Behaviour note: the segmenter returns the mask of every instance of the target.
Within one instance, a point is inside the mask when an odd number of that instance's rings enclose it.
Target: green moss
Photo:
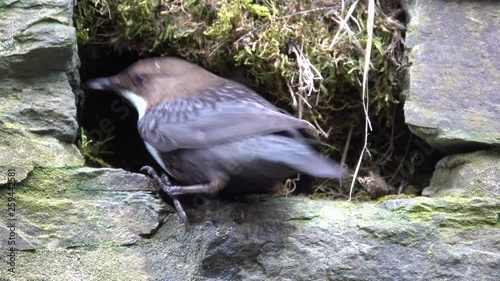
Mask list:
[[[120,280],[125,278],[129,280],[144,280],[151,279],[150,272],[142,268],[144,257],[137,253],[137,249],[122,248],[114,247],[92,247],[92,245],[82,249],[37,249],[36,252],[25,252],[21,251],[17,254],[19,257],[19,268],[28,269],[18,274],[23,276],[27,280],[49,280],[46,274],[42,274],[41,268],[51,268],[51,278],[71,280],[76,275],[83,279],[114,280]],[[125,262],[128,266],[124,267]]]
[[[353,36],[348,36],[340,31],[338,22],[347,11],[320,1],[303,1],[296,3],[285,1],[273,1],[255,2],[251,0],[223,1],[178,1],[134,0],[113,1],[97,0],[80,0],[75,7],[75,18],[80,44],[86,45],[90,42],[110,42],[118,51],[131,50],[141,54],[146,52],[150,55],[169,54],[173,51],[189,59],[203,64],[212,63],[214,69],[225,72],[228,67],[223,64],[230,62],[250,75],[256,85],[263,85],[277,91],[284,100],[290,101],[288,91],[285,87],[287,81],[298,74],[298,60],[288,53],[293,42],[321,73],[323,80],[317,81],[316,88],[325,96],[318,108],[329,106],[334,94],[342,94],[342,88],[349,87],[358,90],[363,61],[363,50],[366,40],[366,8],[358,4],[353,13],[353,20],[348,21],[349,28],[354,32]],[[377,14],[374,42],[375,51],[372,57],[373,70],[370,79],[374,84],[371,91],[376,115],[394,101],[394,91],[396,84],[396,65],[388,59],[387,55],[394,55],[398,61],[401,53],[387,53],[394,38],[393,33],[401,32],[402,28]],[[331,44],[337,32],[340,32],[335,44]],[[351,6],[354,1],[346,1]],[[396,47],[394,51],[401,52]]]
[[[55,217],[59,216],[63,211],[67,212],[78,200],[99,200],[103,198],[108,198],[114,194],[99,192],[99,187],[92,181],[96,174],[78,170],[79,168],[70,167],[66,168],[56,168],[34,167],[25,180],[19,182],[16,186],[16,204],[20,205],[20,210],[27,214],[31,214],[44,213],[53,215]]]
[[[399,213],[408,215],[410,221],[431,222],[440,227],[449,228],[463,228],[472,229],[480,227],[491,226],[500,227],[500,222],[498,218],[498,208],[500,205],[500,200],[493,198],[473,198],[453,197],[436,198],[432,199],[423,197],[413,199],[406,205],[402,205],[395,210]]]
[[[61,210],[66,210],[72,201],[68,199],[70,194],[74,194],[78,191],[76,188],[78,184],[77,180],[67,176],[66,169],[56,168],[45,168],[35,167],[25,180],[16,185],[16,203],[20,208],[21,211],[27,214],[36,213],[43,213],[55,216],[59,215]]]

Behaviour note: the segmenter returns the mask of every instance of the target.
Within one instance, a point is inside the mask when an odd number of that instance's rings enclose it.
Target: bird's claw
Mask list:
[[[141,172],[145,172],[146,173],[150,176],[156,181],[160,184],[161,180],[160,178],[154,169],[150,166],[143,166],[140,170]]]
[[[157,175],[154,169],[155,168],[153,168],[150,166],[146,166],[148,165],[144,166],[141,168],[140,169],[141,172],[145,172],[149,174],[150,175],[154,174]]]
[[[156,181],[160,184],[160,187],[163,184],[170,185],[172,185],[171,184],[168,177],[165,173],[162,173],[161,177],[159,176],[158,175],[154,169],[150,166],[143,166],[140,170],[141,172],[145,172],[149,175]],[[166,189],[165,192],[167,192]]]
[[[145,166],[140,169],[141,172],[145,172],[153,178],[157,182],[161,189],[171,197],[173,201],[175,207],[179,215],[185,226],[189,225],[186,213],[182,205],[178,199],[178,195],[173,195],[173,191],[178,189],[171,184],[169,180],[167,175],[163,172],[160,177],[153,168],[149,166]]]

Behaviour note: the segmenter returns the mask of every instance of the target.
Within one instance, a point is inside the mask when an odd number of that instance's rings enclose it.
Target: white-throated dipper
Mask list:
[[[90,80],[85,84],[88,88],[99,90],[111,90],[125,97],[138,111],[138,130],[148,150],[163,170],[185,186],[171,185],[165,173],[160,177],[148,166],[148,171],[159,183],[162,189],[173,198],[175,206],[182,220],[187,224],[187,217],[177,197],[184,194],[207,193],[215,193],[225,188],[229,182],[238,184],[230,184],[231,192],[253,192],[269,190],[289,176],[299,172],[322,178],[340,178],[344,172],[336,162],[324,158],[309,145],[298,131],[309,126],[306,122],[281,111],[252,90],[238,83],[218,76],[196,65],[180,59],[171,57],[142,59],[115,76]]]

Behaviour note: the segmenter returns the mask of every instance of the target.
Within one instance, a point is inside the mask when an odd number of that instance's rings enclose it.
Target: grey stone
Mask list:
[[[439,1],[403,0],[408,16],[408,21],[406,42],[409,64],[407,83],[407,97],[404,108],[406,121],[412,132],[441,150],[452,151],[465,148],[469,149],[489,145],[500,145],[500,49],[497,42],[500,37],[500,1]]]
[[[20,128],[13,124],[2,124],[0,127],[0,187],[7,183],[7,170],[11,169],[15,169],[15,178],[18,182],[24,180],[35,166],[50,167],[54,167],[79,166],[83,165],[84,161],[78,150],[73,144],[69,143],[60,142],[50,136],[41,136],[27,132],[25,128]]]
[[[448,156],[438,162],[429,186],[423,190],[422,195],[427,196],[442,196],[451,195],[467,197],[487,196],[496,197],[500,197],[500,150],[496,149],[482,151]]]
[[[17,185],[13,193],[15,208],[14,214],[16,230],[20,237],[17,242],[27,241],[22,245],[30,245],[38,250],[49,249],[59,249],[98,245],[102,246],[131,245],[155,233],[168,213],[173,212],[172,208],[165,204],[159,197],[152,194],[157,188],[153,181],[141,174],[134,174],[118,169],[77,168],[73,169],[35,168],[27,179]],[[3,187],[0,191],[2,205],[7,206],[8,197],[11,191]],[[30,249],[29,247],[18,245],[18,249]]]
[[[0,88],[0,125],[7,131],[24,130],[33,134],[52,136],[63,142],[72,143],[74,140],[78,126],[76,122],[76,108],[74,96],[65,73],[56,73],[41,77],[17,79],[5,79],[1,82],[2,88]]]
[[[21,77],[44,76],[49,72],[67,71],[71,67],[76,43],[75,30],[72,26],[72,1],[34,0],[36,1],[21,0],[5,3],[1,6],[2,11],[0,15],[0,77],[11,76]]]
[[[109,234],[105,228],[97,227],[89,237],[102,237],[96,244],[67,249],[60,246],[20,253],[18,269],[26,279],[43,277],[52,279],[75,278],[85,279],[128,280],[438,280],[498,280],[500,276],[500,246],[497,239],[500,234],[498,213],[500,202],[499,198],[462,198],[458,197],[395,199],[378,202],[341,202],[301,199],[254,197],[254,199],[238,203],[210,199],[207,204],[197,209],[188,209],[190,218],[197,217],[196,224],[185,230],[176,213],[167,215],[163,226],[149,239],[137,238],[133,245],[119,244],[110,248],[110,239],[103,238]],[[62,221],[60,226],[45,232],[52,237],[61,236],[67,223]],[[112,214],[98,214],[94,221],[109,220]],[[83,219],[82,224],[89,225],[91,220]],[[123,217],[119,223],[131,224]],[[3,277],[6,269],[2,267],[0,273]],[[79,232],[85,236],[89,232]],[[55,268],[48,272],[47,267]]]
[[[0,186],[7,182],[7,170],[16,169],[16,181],[23,181],[35,166],[50,167],[83,166],[83,158],[73,144],[77,131],[75,96],[72,88],[76,89],[79,81],[77,68],[79,64],[76,51],[75,29],[72,25],[72,0],[17,0],[15,1],[0,1],[0,170]]]

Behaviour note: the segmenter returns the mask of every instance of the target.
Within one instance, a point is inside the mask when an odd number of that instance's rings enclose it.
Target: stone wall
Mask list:
[[[0,1],[0,207],[0,262],[0,279],[5,280],[492,280],[500,280],[500,234],[498,185],[493,185],[498,177],[498,153],[494,151],[477,151],[472,156],[453,155],[441,160],[436,173],[445,177],[435,178],[425,194],[443,197],[400,198],[393,196],[370,202],[347,202],[250,196],[237,202],[224,199],[212,199],[187,211],[193,225],[185,229],[174,210],[152,191],[156,186],[148,177],[116,169],[98,169],[83,167],[83,159],[73,143],[77,130],[74,93],[78,84],[76,47],[71,18],[73,0]],[[498,61],[498,48],[487,47],[490,39],[478,36],[476,44],[464,37],[465,54],[480,54],[477,59],[459,58],[461,40],[451,38],[455,30],[447,23],[452,23],[463,33],[486,34],[500,30],[498,21],[491,21],[500,10],[495,1],[407,1],[406,8],[411,17],[408,33],[410,70],[406,118],[415,133],[440,148],[473,144],[491,145],[498,141],[498,110],[479,113],[481,109],[498,108]],[[15,169],[16,187],[8,183],[8,169]],[[464,113],[459,116],[449,108],[452,102]],[[16,203],[16,210],[7,210],[7,202]],[[468,93],[472,96],[458,100],[454,98]],[[483,181],[479,182],[470,177],[478,174]],[[446,59],[441,56],[452,53],[456,57]],[[456,16],[466,22],[452,22]],[[467,111],[469,100],[474,110]],[[470,129],[478,134],[461,132]],[[451,192],[443,190],[454,186]]]

